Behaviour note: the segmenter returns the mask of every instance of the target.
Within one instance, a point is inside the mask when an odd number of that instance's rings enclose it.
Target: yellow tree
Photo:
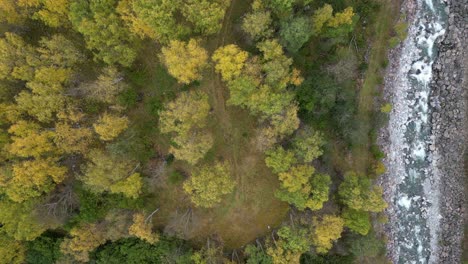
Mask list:
[[[216,63],[215,70],[220,73],[224,81],[230,81],[240,76],[241,72],[248,57],[248,53],[241,50],[237,45],[232,44],[222,47],[218,48],[214,53],[211,59]]]
[[[89,262],[89,252],[90,252],[99,246],[105,243],[106,239],[104,230],[95,224],[82,224],[79,226],[75,227],[70,230],[70,238],[64,239],[60,246],[62,253],[72,256],[76,260],[82,262]]]
[[[177,79],[181,83],[187,84],[202,78],[202,71],[205,67],[208,59],[208,55],[205,49],[203,49],[195,39],[191,39],[187,42],[183,42],[178,40],[173,40],[170,42],[168,47],[163,47],[162,50],[161,60],[167,68],[169,73]]]
[[[13,165],[13,176],[7,184],[6,193],[10,199],[16,202],[22,202],[29,199],[40,196],[52,190],[53,187],[64,180],[67,169],[66,167],[58,166],[54,159],[50,158],[44,159],[28,160]]]
[[[55,128],[55,133],[54,142],[58,148],[62,151],[66,153],[78,153],[85,154],[87,151],[92,138],[92,130],[88,128],[84,127],[77,126],[73,126],[67,122],[57,122]]]
[[[7,32],[4,38],[0,38],[0,79],[13,80],[11,79],[29,80],[33,78],[34,70],[33,66],[37,61],[35,51],[33,47],[25,43],[21,37],[13,33]]]
[[[331,5],[327,4],[324,5],[324,6],[320,8],[315,11],[312,19],[313,23],[312,30],[315,35],[319,35],[321,32],[324,25],[332,18],[333,18],[333,9]]]
[[[38,120],[42,122],[49,122],[53,119],[55,114],[64,108],[66,99],[63,95],[55,93],[43,94],[38,94],[22,91],[16,98],[17,103],[19,109],[26,112],[30,115],[34,117]]]
[[[117,96],[123,91],[127,88],[127,84],[123,80],[123,76],[118,72],[116,68],[110,67],[104,68],[96,81],[92,83],[87,83],[83,85],[82,90],[85,91],[87,96],[91,98],[96,99],[109,104],[115,104],[117,100]]]
[[[234,190],[235,183],[231,178],[229,164],[226,162],[222,163],[218,162],[213,166],[205,166],[195,170],[189,180],[186,181],[183,186],[185,192],[189,194],[193,203],[197,206],[208,208],[213,207],[218,203],[221,202],[223,196],[230,193]]]
[[[209,150],[213,146],[214,140],[211,134],[207,132],[198,132],[194,131],[188,135],[184,137],[178,136],[173,139],[177,146],[171,146],[169,150],[175,157],[180,160],[184,160],[193,165],[197,163],[201,159],[202,159]]]
[[[179,136],[186,137],[191,128],[196,127],[200,128],[205,126],[207,117],[209,113],[210,107],[208,100],[208,96],[206,93],[198,91],[192,91],[188,92],[181,92],[175,101],[170,102],[165,106],[165,110],[160,113],[160,126],[161,132],[166,133],[174,132]]]
[[[346,9],[339,13],[337,13],[331,18],[327,21],[327,25],[330,27],[336,28],[342,25],[348,25],[352,24],[353,21],[352,20],[355,14],[354,15],[353,8],[351,7],[347,7]]]
[[[25,263],[25,258],[26,248],[23,244],[22,242],[14,240],[14,239],[2,233],[0,233],[0,256],[2,256],[0,260],[0,264],[20,264]]]
[[[123,116],[119,116],[114,114],[110,114],[106,112],[99,119],[93,126],[96,133],[99,134],[101,140],[108,141],[112,140],[122,133],[128,127],[129,121],[127,117]]]
[[[11,137],[12,142],[9,149],[10,153],[22,157],[39,157],[47,154],[54,153],[56,149],[52,141],[54,137],[54,133],[51,131],[40,131],[40,127],[38,124],[21,120],[9,128],[8,132],[13,135]]]
[[[339,239],[343,230],[344,224],[344,220],[338,216],[330,215],[325,215],[320,219],[314,218],[312,226],[312,242],[316,247],[316,251],[321,254],[328,252],[328,250],[332,248],[333,242]]]
[[[128,231],[130,235],[134,236],[146,241],[151,244],[156,244],[159,240],[159,235],[156,233],[152,231],[152,226],[150,221],[148,224],[146,220],[145,222],[145,216],[141,213],[135,213],[133,216],[133,224],[130,226]]]
[[[88,153],[89,160],[83,170],[84,174],[80,178],[89,190],[99,193],[109,191],[112,185],[117,184],[114,188],[115,191],[122,192],[122,186],[118,183],[132,176],[134,177],[130,181],[133,185],[128,187],[129,189],[125,191],[129,196],[133,195],[136,191],[133,191],[135,186],[139,186],[139,175],[135,176],[132,171],[138,166],[132,161],[127,159],[119,158],[101,150],[93,150]]]
[[[138,198],[138,197],[141,193],[143,182],[140,173],[133,173],[133,174],[129,176],[129,177],[115,183],[110,186],[110,192],[113,193],[120,193],[129,198]]]

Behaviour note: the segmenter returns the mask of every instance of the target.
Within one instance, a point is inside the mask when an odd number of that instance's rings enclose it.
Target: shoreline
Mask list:
[[[433,77],[430,83],[431,90],[428,101],[432,111],[430,117],[432,125],[430,136],[429,155],[428,159],[432,164],[432,171],[424,184],[424,189],[433,196],[428,212],[434,217],[428,218],[431,234],[431,256],[428,263],[460,263],[461,259],[465,208],[465,197],[463,185],[465,181],[464,168],[464,156],[467,139],[466,113],[467,109],[466,96],[468,73],[466,69],[468,34],[468,27],[464,21],[468,21],[468,0],[460,0],[464,3],[447,1],[449,19],[444,37],[436,43],[439,53],[432,66],[433,72]],[[399,180],[394,176],[400,174],[401,170],[403,161],[397,157],[401,152],[400,146],[395,146],[400,139],[395,137],[390,131],[390,127],[397,128],[404,124],[405,111],[400,118],[393,116],[387,125],[380,130],[379,144],[387,156],[384,161],[388,171],[378,180],[384,191],[384,197],[389,205],[385,212],[389,217],[389,223],[384,226],[384,234],[389,238],[387,244],[387,255],[395,264],[398,260],[398,250],[394,243],[397,241],[395,231],[396,216],[395,193]],[[401,93],[402,88],[401,77],[401,68],[411,64],[411,56],[402,57],[403,48],[408,48],[401,44],[389,52],[389,66],[385,75],[385,83],[384,98],[398,109],[402,110]],[[401,14],[406,15],[410,30],[416,21],[415,16],[418,12],[415,1],[405,0],[401,7]],[[412,36],[410,31],[408,37]]]

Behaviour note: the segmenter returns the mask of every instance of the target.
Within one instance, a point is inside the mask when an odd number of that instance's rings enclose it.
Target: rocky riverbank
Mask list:
[[[430,244],[420,250],[430,250],[429,258],[414,260],[418,263],[461,263],[464,215],[467,211],[464,207],[466,199],[464,189],[465,178],[464,169],[464,160],[467,141],[467,118],[468,53],[467,49],[468,39],[468,0],[446,0],[448,17],[445,36],[435,43],[440,53],[432,66],[432,80],[429,85],[431,90],[428,98],[430,109],[429,121],[431,125],[429,135],[426,159],[431,166],[425,170],[424,192],[428,196],[422,199],[418,198],[399,197],[397,187],[402,181],[401,175],[406,175],[405,167],[412,162],[403,157],[409,146],[405,142],[403,135],[399,130],[405,130],[409,124],[411,106],[408,103],[406,95],[413,94],[408,88],[407,75],[414,63],[415,53],[411,51],[415,48],[410,39],[417,29],[415,17],[419,7],[415,0],[406,0],[402,5],[402,13],[406,15],[410,30],[408,40],[391,51],[389,55],[390,64],[385,79],[385,99],[393,104],[393,109],[388,126],[381,132],[380,143],[387,156],[384,161],[387,166],[387,172],[381,180],[385,197],[389,204],[387,211],[390,220],[385,229],[388,240],[388,256],[395,263],[406,263],[400,257],[401,243],[410,241],[405,240],[401,241],[398,230],[402,229],[398,213],[402,205],[417,204],[421,209],[421,217],[426,218],[430,233]]]
[[[442,217],[439,230],[439,250],[438,255],[439,263],[461,263],[462,246],[465,208],[464,204],[466,199],[464,187],[465,181],[464,161],[467,142],[467,107],[468,73],[468,0],[449,0],[449,17],[447,30],[444,40],[439,43],[439,55],[433,67],[433,80],[431,86],[430,104],[432,108],[432,121],[433,125],[431,139],[433,143],[430,147],[434,164],[440,175],[440,199],[439,204]]]

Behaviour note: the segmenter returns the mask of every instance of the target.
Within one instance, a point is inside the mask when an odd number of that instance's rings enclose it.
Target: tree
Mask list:
[[[142,188],[143,184],[142,179],[140,173],[134,173],[127,178],[117,182],[110,186],[110,192],[113,193],[120,193],[124,195],[126,197],[136,199],[141,193]]]
[[[364,236],[354,236],[348,241],[350,253],[357,257],[359,259],[376,257],[384,252],[385,252],[385,242],[380,239],[379,240],[373,232],[369,234]]]
[[[151,244],[156,244],[159,240],[159,236],[158,234],[153,232],[151,222],[147,223],[145,219],[145,216],[141,213],[135,213],[133,216],[133,223],[130,227],[129,230],[129,234],[138,238],[146,241]]]
[[[47,232],[34,240],[27,243],[26,261],[25,263],[45,264],[54,263],[59,259],[62,255],[60,251],[60,244],[63,239],[55,236],[57,234],[53,233],[47,234]]]
[[[175,157],[180,160],[184,160],[193,165],[197,163],[201,159],[205,156],[206,153],[210,150],[213,145],[214,141],[213,137],[210,133],[202,132],[193,132],[189,135],[185,136],[176,136],[173,140],[176,146],[172,145],[169,150]]]
[[[281,18],[284,17],[288,16],[292,11],[294,5],[297,0],[267,0],[266,3],[268,7],[272,9],[275,14]]]
[[[43,21],[47,25],[51,27],[57,27],[66,25],[68,22],[68,17],[69,0],[32,0],[30,1],[18,1],[18,5],[23,8],[33,8],[35,11],[32,17],[33,19],[37,19]]]
[[[217,33],[221,28],[223,19],[225,15],[226,10],[230,3],[230,0],[186,0],[182,10],[185,17],[189,22],[193,23],[196,32],[200,33],[204,35],[208,35]]]
[[[280,190],[275,194],[279,199],[295,205],[299,210],[303,210],[306,208],[313,210],[318,210],[322,208],[324,202],[328,200],[329,185],[331,184],[331,180],[328,175],[318,174],[314,174],[315,170],[312,166],[306,165],[300,165],[293,167],[287,172],[279,173],[280,185]]]
[[[320,148],[325,144],[322,133],[313,130],[309,127],[306,127],[298,132],[293,142],[294,150],[297,157],[301,160],[306,163],[311,162],[322,155],[324,153]]]
[[[62,95],[54,93],[46,94],[44,95],[31,93],[23,91],[16,97],[16,101],[19,109],[23,111],[36,118],[41,122],[51,122],[57,112],[64,108],[65,102],[65,97]]]
[[[244,32],[248,34],[250,38],[256,40],[270,37],[274,31],[270,27],[272,23],[271,13],[268,11],[254,11],[254,12],[246,14],[243,20],[242,24],[242,28]]]
[[[351,25],[353,22],[354,13],[352,7],[347,7],[343,12],[337,13],[331,18],[327,21],[327,24],[329,27],[336,28],[342,25]]]
[[[99,246],[105,243],[106,240],[104,231],[96,224],[82,224],[75,227],[70,230],[70,238],[65,238],[61,245],[61,249],[62,253],[72,256],[76,260],[82,262],[89,262],[89,252],[90,252]]]
[[[8,183],[6,191],[7,194],[10,199],[16,202],[23,202],[29,199],[40,196],[51,191],[55,184],[61,183],[64,179],[68,168],[57,165],[54,159],[50,158],[45,159],[40,159],[23,161],[22,163],[17,163],[13,165],[13,177]]]
[[[179,136],[186,137],[191,129],[191,128],[196,127],[200,128],[205,126],[207,117],[210,110],[210,106],[208,100],[208,96],[206,93],[198,91],[192,91],[179,93],[177,99],[165,105],[165,110],[160,113],[160,126],[161,132],[166,133],[174,132]]]
[[[247,245],[244,251],[247,257],[246,264],[273,264],[273,261],[271,257],[262,250],[264,249],[259,249],[259,248],[250,244],[248,245]]]
[[[101,140],[108,141],[112,140],[122,133],[128,126],[129,121],[127,117],[123,116],[119,116],[114,114],[110,114],[106,112],[99,119],[93,126],[97,134],[99,134]]]
[[[190,260],[191,251],[187,246],[184,241],[171,238],[161,237],[159,242],[153,245],[136,238],[131,237],[129,238],[125,238],[99,247],[95,254],[95,260],[97,264],[120,264],[124,260],[126,264],[157,263],[191,263]]]
[[[121,15],[123,20],[128,24],[131,31],[135,34],[143,38],[146,37],[157,40],[160,42],[165,43],[172,39],[178,39],[188,35],[190,29],[182,23],[179,23],[176,18],[178,17],[176,13],[181,13],[181,9],[183,1],[161,0],[123,0],[119,2],[117,10]]]
[[[234,79],[240,76],[241,72],[248,57],[248,53],[241,50],[237,45],[231,44],[219,48],[215,51],[212,57],[213,60],[216,64],[215,68],[217,72],[221,73],[222,77],[224,81],[229,81]]]
[[[11,137],[12,142],[9,148],[10,153],[22,157],[36,157],[36,158],[54,153],[56,149],[52,141],[54,137],[54,133],[51,131],[41,131],[39,125],[35,123],[21,120],[9,128],[8,132],[13,135]]]
[[[297,161],[295,157],[293,152],[289,150],[285,151],[283,147],[280,146],[266,152],[267,158],[266,156],[265,161],[267,167],[271,168],[274,173],[282,173],[288,171],[291,167],[297,163]]]
[[[195,170],[189,180],[186,181],[183,186],[185,192],[189,194],[193,203],[197,206],[208,208],[213,207],[220,202],[223,196],[230,193],[234,190],[235,183],[231,178],[229,165],[227,162],[221,163],[218,162],[212,166],[205,166]]]
[[[71,2],[69,17],[74,28],[84,36],[88,49],[92,50],[96,58],[102,60],[108,64],[118,63],[124,66],[130,66],[133,62],[136,56],[136,52],[133,46],[134,39],[116,12],[117,0],[101,0],[103,1],[94,0],[90,1],[86,0],[79,0]]]
[[[23,11],[17,4],[17,0],[0,0],[0,22],[5,22],[11,24],[22,24],[26,18],[28,13]]]
[[[383,200],[382,195],[383,191],[380,187],[371,185],[371,181],[365,176],[360,176],[353,172],[348,172],[344,177],[344,181],[340,184],[339,188],[338,193],[341,199],[342,203],[348,206],[352,209],[365,211],[372,212],[380,212],[386,208],[387,206],[386,202]]]
[[[49,38],[42,38],[39,43],[41,45],[36,49],[39,55],[40,61],[42,65],[52,67],[62,67],[68,69],[73,68],[76,64],[84,62],[84,56],[74,44],[74,43],[66,38],[62,35],[58,35],[56,34]],[[53,0],[45,0],[47,1],[54,2]],[[58,0],[61,1],[69,1],[67,0]]]
[[[290,227],[282,227],[277,233],[279,238],[275,242],[267,248],[267,254],[271,256],[273,264],[280,264],[299,263],[299,260],[302,254],[309,250],[310,244],[308,237],[307,230],[299,228],[297,229],[293,229]]]
[[[316,251],[322,254],[326,253],[330,249],[331,249],[333,245],[332,243],[341,237],[341,232],[342,234],[344,224],[344,220],[339,217],[332,215],[325,215],[319,220],[314,217],[313,221],[312,242],[315,247],[316,245]]]
[[[5,232],[8,236],[13,238],[18,241],[24,240],[31,241],[42,234],[48,227],[43,223],[39,222],[34,215],[35,201],[32,200],[21,203],[17,203],[7,199],[1,197],[0,202],[0,223],[2,223],[2,232]]]
[[[82,89],[86,94],[89,98],[96,99],[105,103],[110,104],[116,104],[118,95],[125,90],[128,86],[123,80],[123,76],[118,72],[116,68],[112,67],[105,67],[102,71],[97,80],[91,83],[87,83],[83,85]]]
[[[23,80],[29,80],[33,78],[34,70],[33,66],[37,61],[35,51],[33,47],[25,43],[21,37],[13,33],[5,32],[5,37],[0,39],[0,79],[12,80],[16,79]]]
[[[333,9],[331,5],[327,4],[324,5],[324,6],[320,8],[315,11],[312,19],[313,23],[312,30],[313,30],[313,34],[317,36],[318,35],[322,32],[322,29],[327,22],[333,17]]]
[[[138,181],[138,177],[133,175],[132,171],[135,167],[134,161],[117,157],[103,151],[95,149],[88,154],[89,160],[86,166],[83,170],[84,174],[80,177],[88,189],[94,192],[99,193],[110,191],[110,188],[115,184],[126,179],[131,176],[134,177],[133,181]],[[136,186],[140,185],[134,183]],[[119,190],[118,186],[116,190]]]
[[[2,233],[0,233],[0,256],[2,256],[0,260],[0,264],[20,264],[25,263],[25,252],[26,250],[22,242],[17,241],[10,237]]]
[[[355,210],[347,208],[346,207],[342,213],[342,218],[343,218],[345,222],[345,226],[352,230],[353,231],[361,235],[367,235],[371,228],[371,224],[369,214],[368,212]]]
[[[262,70],[266,73],[265,80],[266,82],[273,87],[275,87],[279,91],[283,90],[293,80],[293,76],[290,67],[292,64],[292,59],[285,56],[283,50],[283,48],[280,44],[278,40],[274,39],[270,40],[266,40],[257,44],[257,48],[263,53],[263,57]]]
[[[293,17],[286,21],[281,23],[280,34],[282,42],[288,51],[295,53],[308,41],[312,34],[311,23],[310,19],[300,16],[298,17]]]
[[[88,151],[88,146],[90,145],[92,137],[92,133],[91,129],[84,127],[77,126],[73,126],[66,122],[57,122],[55,127],[55,131],[54,142],[59,149],[64,152],[69,154],[73,153],[77,153],[84,154]]]
[[[186,43],[181,41],[175,40],[170,41],[169,47],[163,47],[162,50],[161,60],[167,68],[169,73],[181,83],[188,84],[196,80],[201,80],[202,76],[201,74],[207,63],[208,55],[205,49],[203,49],[195,39],[191,39]]]

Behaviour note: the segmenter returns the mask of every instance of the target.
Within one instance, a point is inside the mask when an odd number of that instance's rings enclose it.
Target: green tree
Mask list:
[[[244,251],[247,257],[246,263],[249,264],[273,264],[273,261],[271,257],[262,250],[264,249],[259,249],[259,248],[250,244],[248,245],[247,245]]]
[[[186,43],[181,41],[175,40],[170,41],[169,47],[163,47],[161,51],[162,52],[161,59],[164,64],[167,68],[169,73],[181,83],[188,84],[196,80],[202,80],[202,71],[206,66],[208,59],[208,55],[205,49],[203,49],[195,39],[191,39]]]
[[[387,206],[386,202],[383,200],[382,195],[383,191],[382,191],[381,187],[376,186],[372,186],[371,181],[367,177],[358,175],[353,172],[348,172],[344,177],[344,181],[340,184],[339,188],[338,193],[341,199],[342,203],[348,206],[352,209],[365,211],[372,212],[380,212],[384,210]]]
[[[328,250],[332,248],[333,242],[339,239],[343,230],[344,220],[337,216],[331,215],[325,215],[320,219],[314,218],[312,228],[312,242],[315,247],[316,245],[316,251],[321,254],[328,252]]]
[[[195,31],[204,35],[208,35],[217,33],[222,27],[222,22],[226,12],[227,6],[228,8],[231,0],[186,0],[184,5],[182,9],[184,15],[186,19],[194,25]]]
[[[235,184],[230,175],[230,168],[228,162],[222,163],[218,162],[212,166],[205,166],[195,170],[189,180],[186,181],[183,186],[185,192],[189,194],[193,203],[197,206],[208,208],[213,207],[221,201],[223,196],[230,193],[234,190]]]
[[[53,119],[56,113],[63,109],[65,106],[65,97],[59,94],[53,93],[44,95],[31,93],[23,91],[16,97],[16,101],[19,109],[23,111],[36,118],[41,122],[51,122]]]
[[[359,261],[360,260],[368,258],[376,257],[385,252],[385,242],[380,239],[378,239],[374,233],[369,233],[368,235],[362,236],[352,236],[350,240],[348,241],[350,253],[357,257]]]
[[[312,34],[311,26],[312,27],[310,19],[303,17],[299,16],[297,17],[293,17],[288,20],[281,23],[280,34],[282,42],[288,51],[295,53],[308,41]]]
[[[245,33],[250,37],[255,40],[266,38],[270,37],[272,35],[273,31],[271,27],[272,21],[271,15],[269,11],[254,11],[254,12],[246,14],[243,20],[242,24],[242,28]]]
[[[34,201],[30,200],[22,203],[18,203],[2,198],[0,201],[0,223],[2,223],[2,232],[5,232],[8,236],[13,238],[18,241],[24,240],[29,241],[33,240],[37,237],[41,235],[48,227],[43,223],[39,222],[35,215],[34,210],[36,205]]]
[[[90,1],[84,0],[78,0],[72,2],[70,6],[70,20],[74,28],[84,36],[88,49],[92,50],[96,58],[102,60],[108,64],[118,63],[124,66],[130,66],[133,62],[136,56],[136,52],[133,46],[134,40],[116,11],[117,0],[94,0]]]
[[[265,162],[267,166],[267,167],[271,168],[274,173],[282,173],[288,171],[291,167],[297,163],[297,161],[295,157],[293,152],[289,150],[284,150],[284,148],[280,146],[274,149],[266,151],[266,155]]]
[[[60,244],[63,240],[54,236],[56,234],[47,234],[47,232],[41,236],[32,241],[28,242],[27,244],[26,259],[26,263],[42,264],[46,264],[55,263],[62,255],[60,251]]]
[[[320,149],[325,143],[322,133],[315,131],[309,127],[300,130],[297,134],[293,142],[294,149],[296,156],[300,158],[300,160],[307,163],[312,161],[321,156],[324,152]]]
[[[183,1],[163,0],[121,0],[117,9],[121,15],[123,20],[128,24],[131,31],[135,34],[141,37],[147,37],[160,41],[158,42],[166,43],[170,40],[178,39],[182,37],[187,36],[190,30],[184,23],[181,23],[177,20],[178,14],[182,13],[181,9]]]
[[[345,222],[345,226],[357,233],[363,235],[367,235],[371,228],[371,224],[370,217],[368,212],[355,210],[347,208],[346,207],[342,213],[342,218],[343,218]]]
[[[280,17],[284,17],[288,16],[292,12],[294,5],[296,2],[296,0],[267,0],[266,3],[267,6],[272,9],[275,14]]]
[[[279,238],[267,248],[267,253],[272,259],[272,264],[280,264],[299,263],[299,260],[302,254],[309,250],[310,244],[308,237],[308,233],[306,229],[299,228],[295,229],[286,226],[279,229],[277,233]]]

